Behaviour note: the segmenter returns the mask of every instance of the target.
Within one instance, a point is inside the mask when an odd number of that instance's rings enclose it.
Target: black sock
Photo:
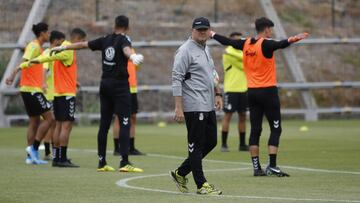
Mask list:
[[[50,143],[46,142],[44,142],[45,150],[45,154],[46,156],[50,154],[51,154],[50,147]]]
[[[100,157],[99,155],[99,163],[98,168],[101,168],[105,166],[106,164],[107,166],[107,163],[105,157]]]
[[[34,149],[37,151],[38,151],[40,144],[40,142],[39,141],[35,139],[33,145]]]
[[[114,138],[114,151],[119,152],[119,138]]]
[[[120,167],[122,167],[128,164],[129,164],[128,155],[122,155],[122,159],[120,163]]]
[[[130,138],[130,151],[133,151],[135,149],[134,144],[134,139],[136,138],[132,137],[134,138]]]
[[[60,151],[58,147],[54,147],[53,145],[53,160],[54,162],[58,162],[60,159],[59,160],[60,156]]]
[[[226,146],[227,148],[227,144],[228,132],[224,131],[222,131],[222,146]]]
[[[252,156],[252,161],[254,170],[260,170],[261,169],[260,160],[259,162],[259,157],[257,156],[253,157]]]
[[[277,154],[269,154],[269,163],[270,167],[276,167],[276,164]]]
[[[60,146],[60,160],[61,162],[65,162],[67,159],[67,146]]]
[[[244,132],[239,132],[239,138],[240,146],[242,146],[246,145],[245,141],[246,137],[246,133]]]

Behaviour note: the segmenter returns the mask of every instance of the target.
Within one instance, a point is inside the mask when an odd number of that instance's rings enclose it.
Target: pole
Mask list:
[[[214,0],[214,22],[218,22],[218,0]]]
[[[332,29],[334,33],[335,25],[335,0],[332,0],[331,5],[332,3],[331,8],[332,12],[331,10],[332,13]]]
[[[99,0],[95,0],[95,7],[96,21],[99,21],[100,20],[99,11]]]

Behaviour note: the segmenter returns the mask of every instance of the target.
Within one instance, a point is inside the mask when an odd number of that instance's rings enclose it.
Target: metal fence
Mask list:
[[[164,98],[159,94],[166,93],[171,94],[172,88],[168,85],[150,85],[152,86],[143,85],[139,87],[139,94],[146,92],[150,92],[152,94],[158,94],[158,106],[150,111],[142,111],[137,114],[139,119],[152,120],[170,120],[174,115],[174,111],[164,111],[163,104],[168,97]],[[322,89],[345,88],[360,89],[360,82],[342,81],[337,81],[335,82],[324,82],[290,83],[279,83],[279,89],[294,90],[313,90]],[[322,108],[320,107],[315,109],[310,109],[317,114],[333,114],[335,113],[360,114],[360,107],[340,107]],[[99,112],[89,112],[79,111],[76,115],[77,120],[86,120],[91,122],[94,121],[99,120],[100,116]],[[27,120],[27,114],[20,114],[18,115],[5,115],[2,119],[6,126],[10,126],[12,122],[22,120]],[[302,108],[294,109],[282,109],[281,111],[283,115],[289,115],[304,116],[308,113],[309,109]],[[85,86],[80,88],[78,95],[98,95],[99,86]],[[9,96],[15,96],[19,94],[19,90],[16,88],[9,88],[5,89],[0,89],[0,94],[4,95],[1,98]],[[80,104],[87,100],[83,98],[83,99],[77,101],[80,107],[84,104]],[[222,113],[218,114],[222,116]]]
[[[360,82],[356,81],[336,81],[334,82],[306,82],[284,83],[279,83],[279,88],[284,89],[291,90],[304,91],[321,89],[342,88],[351,88],[358,89],[360,86]],[[290,115],[303,116],[306,120],[306,115],[313,114],[317,114],[352,113],[356,114],[360,112],[360,107],[357,107],[345,107],[323,108],[319,107],[313,108],[282,109],[282,114]],[[6,108],[3,101],[9,97],[9,96],[18,94],[18,89],[14,88],[8,88],[4,86],[0,89],[0,111],[1,116],[0,121],[0,126],[9,126],[13,121],[20,120],[24,120],[28,117],[25,114],[21,115],[8,115],[4,113]],[[340,44],[345,45],[360,44],[360,38],[321,38],[319,39],[309,39],[299,42],[297,46],[303,45],[307,46],[321,44]],[[157,107],[150,111],[145,111],[139,112],[138,117],[146,119],[168,119],[173,116],[173,112],[162,109],[160,103]],[[162,47],[175,47],[181,45],[184,41],[144,41],[140,42],[134,42],[134,46],[145,48],[149,47],[153,48]],[[171,87],[164,85],[155,85],[151,86],[139,86],[139,92],[152,92],[152,94],[171,93]],[[76,116],[81,119],[82,118],[90,120],[97,120],[100,116],[98,112],[78,112],[80,113]],[[85,87],[82,87],[79,93],[80,95],[95,94],[98,92],[98,87],[94,86],[89,86]],[[0,44],[0,49],[22,49],[23,47],[17,44]],[[209,46],[218,46],[219,44],[214,41],[209,41]],[[160,97],[159,103],[162,102]]]

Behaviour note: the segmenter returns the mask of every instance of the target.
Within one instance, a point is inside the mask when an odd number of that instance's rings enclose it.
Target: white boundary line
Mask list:
[[[292,166],[281,166],[282,168],[286,168],[295,170],[306,171],[314,172],[327,173],[343,174],[360,175],[360,172],[354,171],[346,171],[336,170],[320,169],[308,168],[304,167]],[[220,163],[229,164],[240,165],[249,166],[253,165],[251,163],[243,162],[226,161],[220,160],[216,160],[204,159],[203,161],[209,162],[212,163]],[[183,160],[186,158],[185,157],[169,155],[159,154],[154,154],[150,153],[146,156],[153,157],[157,157],[171,159]],[[89,152],[96,153],[97,151],[98,150],[90,149],[69,149],[70,151]],[[108,150],[107,153],[112,153],[112,151]]]
[[[338,173],[345,174],[360,175],[360,172],[346,171],[335,170],[321,169],[316,169],[303,167],[291,166],[282,166],[282,168],[286,168],[291,169],[305,171],[319,172],[326,173]],[[250,163],[242,162],[226,161],[218,160],[214,160],[204,159],[204,161],[215,163],[224,163],[229,164],[244,165],[248,166],[253,164]],[[185,159],[184,157],[168,155],[156,154],[147,154],[148,156],[165,158],[174,159],[178,159],[182,160]]]
[[[222,195],[220,196],[213,196],[220,198],[231,198],[254,199],[278,200],[291,201],[306,201],[329,202],[343,202],[356,203],[360,203],[360,200],[343,200],[329,199],[303,198],[281,197],[252,196],[228,195]],[[115,183],[120,187],[153,192],[157,192],[173,194],[189,195],[193,195],[198,196],[194,193],[184,193],[172,191],[163,190],[159,189],[154,189],[142,187],[127,185],[128,182],[133,180],[146,178],[166,176],[169,174],[152,174],[154,175],[149,175],[132,177],[121,179]],[[336,173],[345,174],[360,175],[360,172],[344,171],[335,170],[319,169],[315,169],[302,167],[288,166],[282,166],[283,168],[287,168],[297,170],[317,172],[326,173]],[[215,163],[220,163],[231,164],[251,166],[251,163],[215,160],[204,159],[204,161]],[[185,157],[169,155],[159,154],[151,154],[151,153],[146,156],[181,160],[185,159]],[[229,171],[235,171],[248,170],[252,168],[234,168],[230,169],[222,169],[204,170],[208,172]],[[71,151],[97,152],[96,150],[86,149],[71,149]],[[109,150],[106,152],[110,153],[113,152]]]
[[[276,200],[295,201],[307,201],[330,202],[339,202],[360,203],[360,200],[339,200],[335,199],[301,198],[283,197],[259,196],[252,196],[230,195],[222,195],[218,196],[212,196],[210,197],[225,198],[231,198],[254,199]],[[166,176],[170,174],[151,174],[153,175],[148,175],[132,177],[121,179],[115,183],[120,187],[153,192],[158,192],[172,194],[190,195],[195,196],[199,196],[194,193],[184,193],[172,191],[163,190],[159,189],[154,189],[142,187],[128,185],[127,183],[132,180],[148,178]],[[302,167],[288,166],[282,166],[283,168],[287,168],[297,170],[317,172],[330,173],[340,173],[345,174],[360,175],[360,172],[343,171],[322,169],[315,169]],[[204,161],[215,163],[235,164],[240,165],[247,165],[247,166],[251,165],[250,163],[242,162],[225,161],[219,160],[214,160],[204,159]],[[159,157],[164,158],[181,160],[186,159],[183,157],[170,155],[158,154],[147,154],[147,156],[152,157]],[[207,172],[232,171],[237,171],[248,170],[252,168],[232,168],[230,169],[220,169],[204,170]],[[96,153],[98,151],[94,149],[68,149],[71,151]],[[113,151],[108,150],[107,153],[111,153]]]
[[[256,199],[275,200],[296,201],[307,201],[328,202],[344,202],[359,203],[360,201],[360,200],[348,200],[326,199],[299,198],[285,197],[278,197],[256,196],[252,196],[230,195],[221,195],[219,196],[212,196],[210,197],[223,198],[231,198],[252,199]],[[115,183],[120,187],[124,188],[140,190],[152,192],[156,192],[174,194],[176,194],[198,196],[200,196],[194,193],[184,193],[178,192],[159,189],[154,189],[129,185],[128,182],[139,179],[158,177],[170,175],[168,174],[155,174],[151,175],[148,175],[132,177],[121,179]],[[206,172],[232,171],[247,170],[250,168],[234,168],[232,169],[222,169],[206,170]]]

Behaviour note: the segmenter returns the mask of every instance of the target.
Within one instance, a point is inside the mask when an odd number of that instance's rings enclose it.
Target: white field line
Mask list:
[[[221,195],[219,196],[212,196],[210,197],[223,198],[231,198],[254,199],[279,200],[290,201],[307,201],[330,202],[339,202],[360,203],[360,200],[341,200],[337,199],[303,198],[281,197],[252,196],[230,195]],[[184,193],[172,191],[134,186],[128,185],[127,182],[138,179],[166,176],[170,174],[152,174],[154,175],[149,175],[132,177],[121,179],[115,183],[121,187],[146,191],[166,193],[174,194],[191,195],[198,196],[194,193]],[[334,173],[351,174],[356,175],[360,175],[360,172],[343,171],[322,169],[316,169],[300,167],[290,166],[282,166],[283,168],[287,168],[297,170],[310,171],[315,172]],[[204,159],[204,161],[215,163],[235,164],[242,165],[246,165],[248,166],[252,164],[244,162],[239,162],[216,160],[212,160]],[[181,160],[185,159],[184,157],[168,155],[158,154],[147,154],[147,156]],[[204,170],[207,172],[234,171],[249,170],[252,168],[232,168],[230,169],[220,169]],[[69,149],[70,151],[83,152],[95,153],[98,151],[94,149]],[[106,152],[110,153],[113,152],[109,150]]]
[[[338,173],[347,174],[360,175],[360,172],[344,171],[336,170],[318,169],[308,168],[304,167],[290,166],[286,166],[282,165],[281,167],[291,169],[305,171],[317,172],[328,173]],[[218,160],[214,160],[204,159],[204,161],[215,163],[235,164],[240,165],[244,165],[248,166],[253,164],[250,163],[242,162],[226,161]],[[178,159],[182,160],[185,159],[184,157],[168,155],[156,154],[147,154],[150,156],[164,158],[174,159]]]
[[[318,169],[302,167],[294,166],[289,166],[283,165],[280,167],[284,168],[296,170],[313,172],[328,173],[343,174],[360,175],[360,172],[350,171],[333,170],[323,169]],[[203,161],[209,162],[212,163],[219,163],[230,164],[241,165],[250,166],[253,164],[245,162],[226,161],[220,160],[216,160],[204,159]],[[165,158],[172,159],[183,160],[186,158],[185,157],[169,155],[159,154],[154,154],[150,153],[146,156],[153,157]],[[75,151],[92,152],[96,154],[97,150],[91,149],[70,149],[68,150]],[[107,153],[112,153],[112,151],[108,150]]]
[[[309,198],[301,198],[285,197],[263,196],[258,196],[226,195],[222,195],[218,196],[208,196],[206,197],[223,198],[231,198],[252,199],[277,200],[290,201],[296,201],[329,202],[343,202],[356,203],[360,203],[360,200],[347,200],[331,199]],[[153,188],[149,188],[134,186],[129,185],[128,182],[139,179],[158,177],[170,175],[168,174],[155,174],[151,175],[148,175],[132,177],[121,179],[115,183],[120,187],[145,191],[175,194],[187,195],[200,196],[194,193],[184,193]],[[232,169],[224,169],[204,170],[207,172],[231,171],[249,170],[248,169],[250,168],[234,168]]]

